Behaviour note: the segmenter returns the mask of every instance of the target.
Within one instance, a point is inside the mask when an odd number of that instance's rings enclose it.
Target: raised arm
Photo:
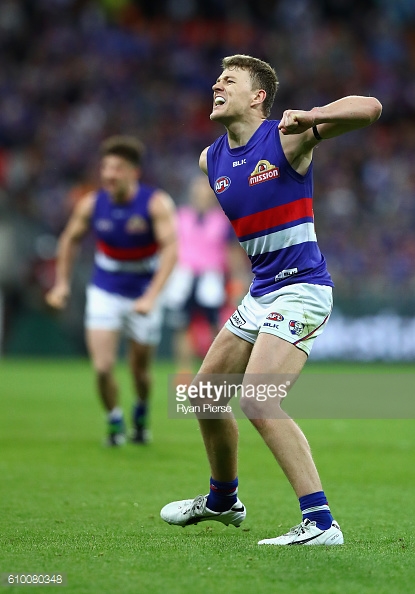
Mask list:
[[[311,160],[313,148],[322,140],[328,139],[345,133],[354,130],[368,126],[373,123],[380,117],[382,110],[382,104],[374,97],[354,96],[347,96],[324,106],[314,108],[308,111],[296,110],[284,110],[279,126],[282,145],[287,158],[293,167],[301,173],[305,172]]]
[[[352,96],[348,96],[322,107],[316,107],[309,111],[293,110],[286,110],[283,114],[279,127],[283,134],[300,134],[316,126],[319,135],[324,139],[335,137],[349,131],[367,126],[374,122],[380,117],[382,110],[381,104],[375,97]],[[307,135],[310,139],[314,135],[312,131]]]
[[[70,294],[70,280],[76,256],[78,252],[80,240],[87,232],[90,226],[90,222],[95,202],[95,194],[91,193],[81,200],[74,209],[73,213],[59,239],[58,246],[56,264],[56,276],[55,283],[51,290],[47,293],[45,298],[47,303],[51,306],[57,309],[62,309],[65,307]]]
[[[160,265],[144,294],[136,300],[134,309],[139,313],[145,314],[149,313],[172,271],[177,260],[177,237],[175,213],[175,206],[171,197],[166,193],[160,190],[156,190],[151,198],[149,208],[153,223],[156,240],[160,248]]]

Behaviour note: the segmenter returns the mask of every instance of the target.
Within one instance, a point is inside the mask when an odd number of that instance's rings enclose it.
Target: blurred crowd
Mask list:
[[[196,169],[200,151],[222,133],[222,128],[208,120],[212,102],[211,87],[220,71],[221,57],[235,53],[247,53],[269,61],[276,69],[281,85],[271,117],[278,119],[285,108],[309,109],[348,94],[375,95],[385,108],[378,124],[318,146],[315,161],[315,207],[317,235],[335,281],[338,299],[388,299],[398,307],[400,301],[415,303],[415,3],[411,0],[209,0],[1,0],[0,9],[0,232],[12,224],[17,236],[14,254],[0,256],[0,283],[30,282],[32,263],[49,258],[75,198],[96,182],[97,148],[102,139],[113,133],[137,134],[148,147],[144,179],[165,188],[179,204],[184,200],[187,184]],[[50,270],[41,268],[39,283],[48,284]]]

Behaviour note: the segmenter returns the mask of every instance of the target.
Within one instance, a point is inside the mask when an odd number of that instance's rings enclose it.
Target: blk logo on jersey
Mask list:
[[[263,182],[269,181],[275,179],[279,177],[279,168],[272,164],[267,160],[260,160],[257,164],[254,170],[248,178],[249,186],[253,186]]]
[[[215,192],[219,194],[227,190],[230,186],[231,182],[230,178],[226,176],[222,176],[215,181]]]
[[[289,325],[290,332],[294,335],[300,336],[303,332],[304,328],[304,324],[298,321],[292,320],[290,320]]]
[[[284,319],[283,315],[277,312],[271,312],[267,317],[266,319],[274,321],[283,321]]]

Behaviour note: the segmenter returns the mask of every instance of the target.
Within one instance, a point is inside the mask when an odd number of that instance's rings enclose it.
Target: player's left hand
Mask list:
[[[149,314],[153,308],[154,304],[154,300],[144,295],[135,300],[133,308],[135,312],[140,314],[145,315]]]
[[[310,111],[294,110],[287,110],[284,111],[278,127],[284,135],[295,134],[301,134],[314,125],[315,114]]]

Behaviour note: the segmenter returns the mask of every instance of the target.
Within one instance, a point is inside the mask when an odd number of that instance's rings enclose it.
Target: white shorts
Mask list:
[[[226,298],[224,273],[217,271],[206,271],[197,275],[189,269],[178,265],[171,274],[168,280],[164,291],[167,307],[172,310],[179,310],[185,307],[193,292],[194,294],[194,299],[199,306],[210,308],[217,308],[222,306]]]
[[[152,345],[156,345],[160,342],[162,319],[162,312],[160,304],[157,304],[149,314],[145,315],[137,313],[133,311],[134,299],[127,298],[123,296],[107,292],[93,285],[87,286],[86,296],[85,327],[89,329],[94,329],[117,330],[123,331],[125,335],[140,344]]]
[[[231,332],[249,342],[254,343],[259,333],[263,332],[275,335],[293,344],[304,351],[309,355],[314,340],[323,330],[332,310],[332,287],[305,283],[295,283],[287,286],[260,297],[253,297],[249,292],[244,298],[238,308],[230,317],[224,326]]]

